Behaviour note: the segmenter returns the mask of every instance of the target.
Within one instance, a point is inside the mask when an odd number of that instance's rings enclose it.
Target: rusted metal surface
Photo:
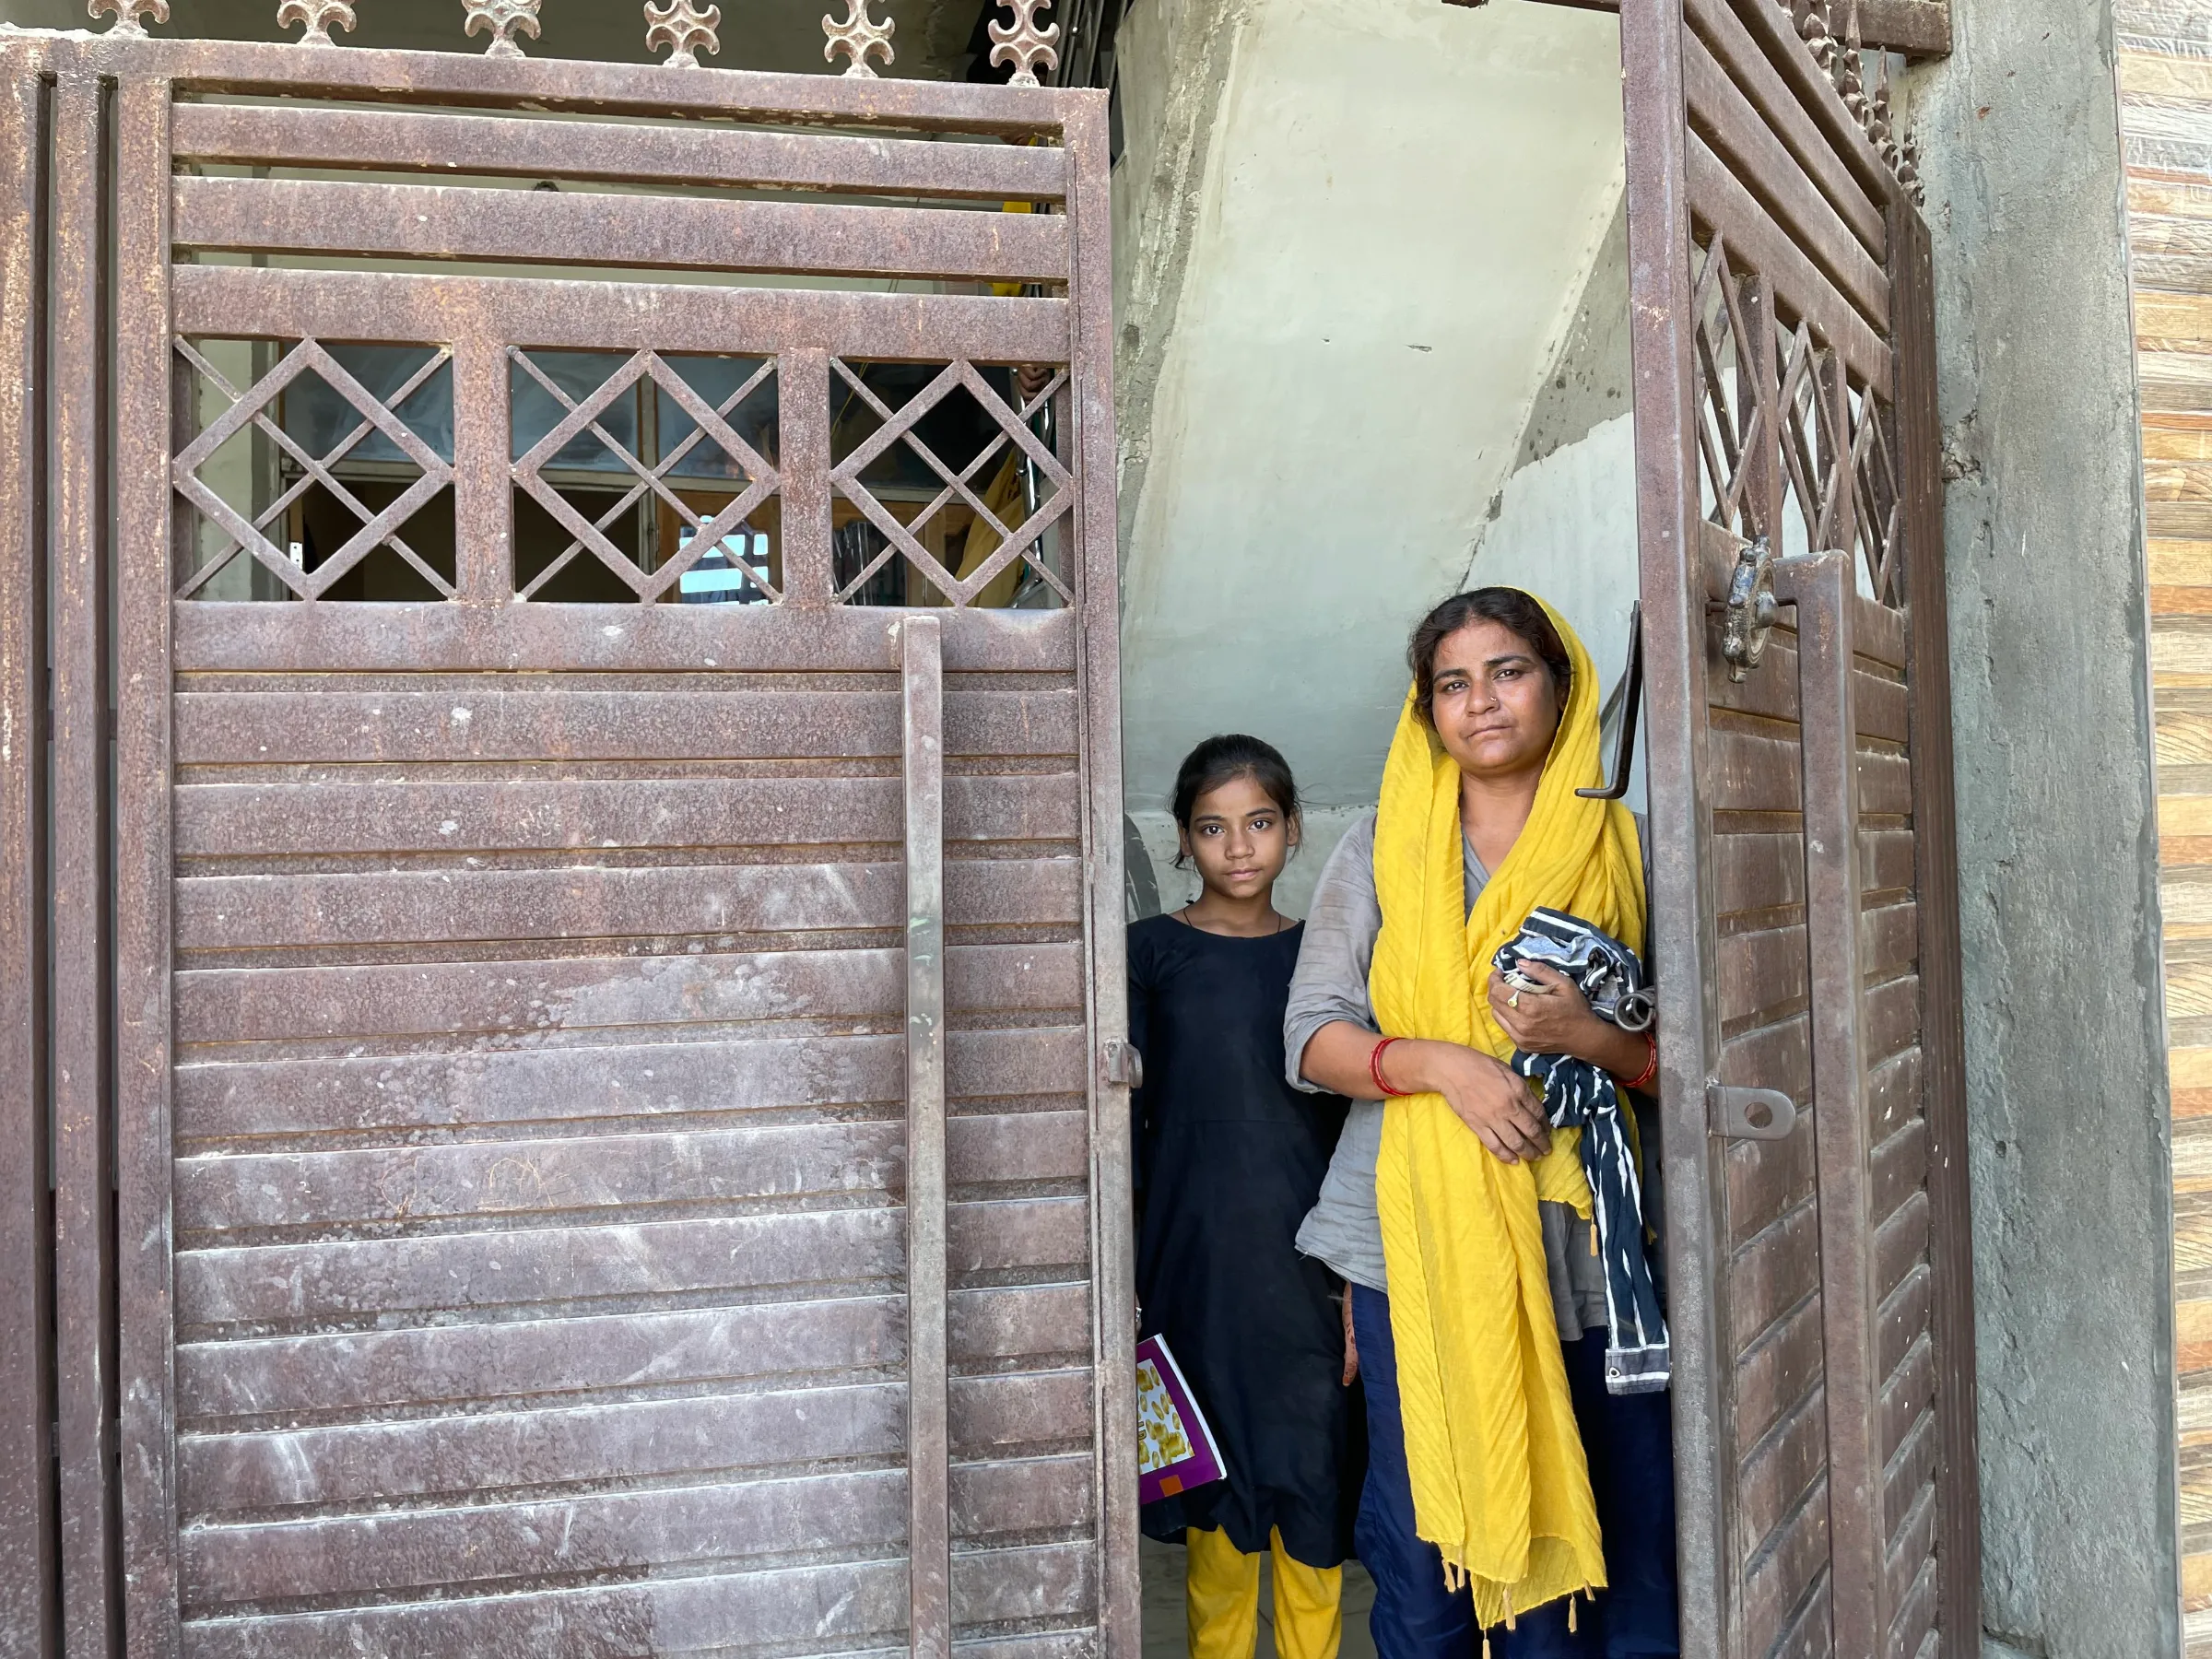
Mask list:
[[[524,56],[524,51],[513,38],[518,32],[535,40],[540,36],[539,10],[543,0],[464,0],[466,18],[465,34],[471,37],[482,30],[491,36],[486,46],[487,56],[511,58]]]
[[[712,55],[720,53],[718,31],[722,10],[717,4],[700,7],[691,0],[667,0],[663,6],[645,0],[644,16],[647,23],[646,48],[650,53],[664,45],[673,48],[665,65],[674,68],[697,67],[700,51]]]
[[[347,0],[285,0],[278,9],[277,23],[280,29],[298,22],[305,28],[300,45],[328,46],[335,43],[330,32],[333,27],[345,31],[354,29],[358,21],[353,6]]]
[[[875,0],[846,0],[846,17],[841,20],[825,14],[823,27],[828,39],[824,51],[825,59],[833,63],[841,53],[849,61],[843,73],[847,77],[874,78],[877,72],[868,65],[871,55],[879,56],[887,68],[893,63],[895,54],[890,42],[897,27],[894,19],[877,20],[871,16]]]
[[[58,830],[49,864],[53,927],[51,1082],[53,1132],[55,1352],[65,1649],[73,1655],[113,1653],[118,1603],[112,1571],[115,1342],[112,1249],[113,1141],[108,861],[112,849],[109,765],[107,453],[98,403],[62,397],[54,401],[52,439],[53,820]],[[55,90],[53,266],[50,274],[52,383],[56,387],[97,384],[104,370],[109,313],[102,228],[106,134],[101,89],[90,76],[63,75]]]
[[[1937,1297],[1960,1298],[1965,1263],[1938,1246],[1939,1215],[1963,1234],[1962,1194],[1937,1190],[1951,1126],[1924,1035],[1938,1005],[1957,1020],[1956,921],[1945,919],[1948,827],[1927,822],[1930,765],[1949,769],[1947,745],[1924,754],[1945,690],[1931,690],[1917,580],[1941,585],[1940,512],[1931,510],[1933,383],[1924,297],[1897,272],[1919,239],[1910,157],[1890,131],[1885,89],[1861,84],[1851,42],[1834,40],[1818,7],[1751,0],[1630,0],[1623,13],[1643,600],[1653,642],[1649,685],[1660,972],[1676,1324],[1690,1338],[1677,1381],[1686,1649],[1748,1659],[1820,1650],[1865,1659],[1974,1640],[1944,1608],[1950,1585],[1979,1571],[1972,1534],[1938,1521],[1972,1503],[1945,1447],[1971,1435],[1971,1359],[1931,1324]],[[1727,1139],[1705,1132],[1707,1077],[1728,1088],[1779,1090],[1798,1111],[1786,1135]]]
[[[1899,320],[1899,417],[1908,602],[1915,873],[1922,936],[1922,1030],[1926,1073],[1926,1149],[1934,1295],[1931,1329],[1936,1349],[1912,1373],[1926,1381],[1902,1395],[1913,1401],[1934,1394],[1942,1462],[1936,1518],[1940,1582],[1936,1614],[1944,1641],[1954,1649],[1969,1645],[1982,1627],[1981,1519],[1974,1352],[1973,1257],[1967,1171],[1968,1135],[1947,584],[1943,561],[1930,554],[1943,547],[1940,418],[1936,400],[1934,271],[1929,231],[1916,213],[1898,207],[1894,277]]]
[[[1947,55],[1952,49],[1952,30],[1948,0],[1841,0],[1852,7],[1863,43],[1867,48],[1918,57]],[[1614,12],[1621,10],[1621,0],[1548,0],[1578,9]],[[1792,16],[1812,17],[1815,9],[1802,0],[1784,0]],[[1833,5],[1822,8],[1818,26],[1822,33],[1832,32]],[[1488,4],[1489,0],[1445,0],[1445,3],[1470,7]]]
[[[952,1639],[948,1419],[946,1371],[947,1220],[944,960],[946,912],[943,660],[937,618],[913,616],[901,623],[906,940],[906,1060],[907,1441],[910,1479],[908,1646],[915,1659],[949,1659]]]
[[[50,1302],[45,1015],[45,797],[41,781],[46,737],[43,635],[46,464],[41,397],[46,382],[45,166],[51,113],[35,46],[0,43],[0,110],[12,139],[0,147],[0,1251],[12,1266],[0,1281],[0,1319],[11,1335],[0,1347],[0,1648],[33,1654],[50,1653],[55,1626],[59,1545],[54,1529],[50,1347],[29,1335],[48,1328]]]
[[[1059,23],[1040,26],[1035,16],[1041,8],[1052,6],[1053,0],[1005,0],[1006,8],[1012,14],[1010,21],[1002,23],[994,18],[986,27],[991,42],[990,63],[1012,67],[1011,86],[1039,86],[1037,65],[1041,63],[1048,74],[1057,66],[1059,59],[1057,45],[1063,32]]]
[[[114,83],[113,321],[54,336],[109,354],[55,405],[96,441],[60,451],[81,472],[113,419],[117,792],[112,958],[97,904],[74,916],[64,956],[114,971],[114,1118],[93,1089],[69,1118],[118,1125],[115,1257],[78,1276],[114,1299],[121,1409],[118,1560],[94,1548],[135,1654],[533,1651],[555,1624],[579,1650],[644,1653],[746,1644],[1129,1653],[1136,1643],[1126,1096],[1097,1063],[1122,1021],[1110,278],[1101,96],[109,36],[40,40],[69,74]],[[839,603],[832,513],[985,512],[981,468],[1018,453],[1046,488],[920,614]],[[97,872],[101,599],[87,588],[62,608],[80,665],[59,679],[75,860]],[[462,155],[516,179],[777,183],[841,195],[709,228],[702,196],[449,189],[438,177]],[[518,501],[560,519],[547,492],[599,535],[631,603],[571,602],[522,576]],[[623,572],[606,507],[566,502],[559,451],[601,442],[619,512],[655,502],[688,540]],[[852,465],[835,419],[852,372],[939,481],[934,507]],[[702,555],[773,511],[778,564],[758,604],[669,604]],[[1042,298],[801,288],[830,265],[1043,284]],[[418,264],[560,258],[573,203],[591,204],[590,271],[489,279]],[[669,281],[696,237],[749,241],[745,288]],[[1018,362],[1049,364],[1050,441],[993,379]],[[909,418],[860,366],[923,364],[943,392]],[[957,391],[988,429],[953,462],[922,422]],[[983,609],[991,577],[1020,559],[1052,609]],[[684,355],[771,366],[707,394],[683,378]],[[382,559],[422,584],[418,599],[363,601],[355,583]],[[101,1421],[90,1376],[71,1378],[85,1469],[96,1469]],[[652,449],[612,412],[641,396],[680,425]],[[1010,216],[912,206],[927,199],[1064,203],[1066,212]],[[678,481],[706,445],[733,469],[711,504]],[[316,501],[347,514],[335,539],[303,549],[300,515]],[[332,399],[337,441],[302,437],[308,393]],[[260,181],[177,175],[184,157],[273,172]],[[419,351],[400,377],[371,383],[362,351]],[[550,353],[601,353],[596,382],[547,371]],[[284,176],[394,170],[424,182],[388,185]],[[418,229],[332,239],[328,214]],[[262,268],[201,263],[230,242],[270,258]],[[17,115],[18,155],[48,153],[34,114]],[[1041,139],[1023,146],[931,143],[927,132]],[[553,424],[522,434],[524,398],[552,399]],[[444,553],[417,510],[451,500]],[[766,397],[773,442],[737,420]],[[288,100],[353,102],[309,121]]]

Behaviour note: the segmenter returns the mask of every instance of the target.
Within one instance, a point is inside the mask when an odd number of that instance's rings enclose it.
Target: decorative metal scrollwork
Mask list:
[[[354,6],[344,0],[284,0],[278,10],[277,24],[280,29],[295,23],[304,24],[306,32],[299,43],[309,46],[331,46],[335,44],[329,30],[334,27],[351,32],[358,24]]]
[[[117,19],[108,32],[118,37],[145,37],[146,31],[141,16],[150,16],[156,22],[166,23],[171,19],[168,0],[88,0],[88,13],[95,19],[106,14],[112,13]]]
[[[465,31],[466,37],[487,30],[494,36],[486,50],[487,57],[519,57],[525,55],[512,37],[519,31],[534,40],[540,38],[539,14],[541,0],[464,0],[467,17]]]
[[[829,39],[824,53],[825,59],[833,63],[841,50],[850,57],[850,65],[843,72],[846,76],[874,77],[876,73],[866,63],[870,53],[879,53],[887,69],[895,59],[890,41],[895,29],[895,19],[887,18],[878,25],[870,15],[874,0],[846,0],[848,14],[841,23],[828,14],[823,17],[823,28]]]
[[[657,6],[651,0],[645,0],[643,11],[648,26],[646,43],[649,53],[666,44],[675,48],[665,65],[673,67],[699,67],[697,53],[702,51],[712,55],[719,53],[718,27],[722,11],[717,4],[700,7],[691,0],[666,0],[666,4]]]
[[[1880,80],[1871,95],[1865,88],[1858,0],[1841,0],[1846,10],[1843,32],[1840,38],[1835,29],[1830,0],[1777,0],[1789,11],[1797,32],[1829,77],[1848,111],[1861,126],[1905,192],[1917,203],[1924,201],[1924,185],[1919,173],[1917,147],[1910,138],[1900,143],[1894,136],[1894,120],[1889,84],[1888,53],[1884,53]]]
[[[1058,65],[1056,44],[1063,31],[1057,22],[1040,29],[1035,20],[1035,13],[1053,0],[999,0],[1000,8],[1012,14],[1014,22],[1005,25],[994,19],[987,28],[994,45],[989,58],[993,65],[1010,64],[1014,68],[1010,85],[1033,87],[1041,84],[1034,66],[1041,60],[1048,72]]]

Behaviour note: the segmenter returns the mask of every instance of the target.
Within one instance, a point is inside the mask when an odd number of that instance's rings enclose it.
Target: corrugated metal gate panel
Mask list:
[[[1630,0],[1624,14],[1641,393],[1638,413],[1646,614],[1657,628],[1652,712],[1659,913],[1697,919],[1661,944],[1668,1071],[1678,1323],[1692,1346],[1677,1375],[1685,1512],[1685,1641],[1743,1659],[1837,1653],[1854,1659],[1919,1659],[1977,1636],[1971,1388],[1956,1075],[1923,1052],[1959,1019],[1939,512],[1929,512],[1936,455],[1924,230],[1885,149],[1887,108],[1863,124],[1855,54],[1774,0]],[[1744,677],[1730,599],[1740,551],[1766,537],[1780,623]],[[1799,1111],[1783,1138],[1722,1138],[1705,1081],[1782,1092]]]
[[[1092,95],[199,43],[41,38],[0,47],[12,69],[110,76],[115,150],[118,802],[124,1491],[132,1653],[852,1653],[941,1641],[1042,1655],[1120,1651],[1134,1633],[1125,1110],[1095,1059],[1120,1000],[1118,784],[1102,100]],[[677,383],[679,351],[760,361],[778,428],[759,484],[717,521],[659,490],[712,547],[750,501],[773,503],[775,602],[735,606],[531,602],[510,516],[545,480],[510,425],[535,352],[608,352],[733,456],[732,409]],[[208,498],[202,335],[276,342],[227,394],[289,455],[277,387],[312,371],[452,496],[455,548],[435,600],[364,604],[339,597],[336,565],[405,516],[395,509],[319,568]],[[1039,483],[995,562],[1021,555],[1063,609],[970,610],[993,570],[952,577],[837,443],[831,395],[874,396],[853,366],[888,359],[935,373],[876,448],[950,395],[971,396]],[[943,1293],[909,1259],[910,1036],[937,926],[915,881],[943,857],[944,1152]],[[403,429],[318,339],[415,347],[453,388],[449,456]],[[831,559],[832,510],[856,509],[951,608],[854,609]],[[652,196],[284,178],[288,166],[447,170],[461,157],[488,175],[710,187]],[[194,510],[226,524],[283,604],[196,599]],[[884,274],[1043,283],[1045,297],[865,292],[789,283]],[[950,1631],[925,1630],[930,1576],[906,1545],[933,1501],[949,1508]],[[1046,398],[1017,414],[969,363],[1068,365]],[[939,1431],[906,1387],[909,1340],[930,1351],[940,1321],[949,1378]],[[1024,147],[814,133],[821,121],[1030,138]],[[480,112],[225,103],[236,93],[465,104]],[[170,177],[176,156],[276,168],[274,178]],[[696,550],[612,573],[650,601]],[[576,259],[597,272],[484,276],[488,261]],[[841,204],[730,198],[730,184],[839,192]],[[97,1535],[77,1544],[95,1611],[112,1565]],[[755,287],[685,287],[679,269],[761,272]],[[1021,216],[920,202],[1062,202],[1067,212]],[[944,640],[923,682],[902,616]],[[618,449],[601,394],[570,421]],[[943,824],[913,841],[923,762]],[[385,256],[469,260],[468,273],[376,266]],[[56,823],[99,832],[97,803],[72,796]],[[61,452],[72,479],[98,478],[104,456]],[[344,482],[307,453],[299,468],[342,500]],[[65,246],[98,248],[98,224],[63,221]]]

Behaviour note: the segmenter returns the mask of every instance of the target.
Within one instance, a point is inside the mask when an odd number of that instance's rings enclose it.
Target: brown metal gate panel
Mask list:
[[[0,47],[18,95],[10,150],[53,157],[53,281],[41,314],[8,290],[11,345],[48,330],[83,354],[43,385],[59,488],[113,496],[113,605],[97,585],[56,611],[56,734],[53,855],[93,875],[112,836],[112,899],[55,931],[56,1054],[77,1018],[96,1053],[112,959],[115,1077],[70,1099],[93,1140],[57,1182],[56,1214],[100,1218],[106,1130],[118,1147],[115,1241],[57,1229],[61,1328],[120,1332],[115,1403],[62,1378],[88,1448],[59,1465],[69,1653],[117,1652],[102,1620],[120,1577],[132,1654],[836,1653],[982,1643],[1010,1655],[1133,1652],[1135,1628],[1125,1098],[1097,1058],[1123,1018],[1105,134],[1101,95],[314,48],[39,37]],[[49,559],[107,570],[98,524],[61,512]],[[108,801],[97,733],[111,673],[117,790]],[[88,125],[83,175],[60,140],[72,107]],[[1055,371],[1027,405],[1003,370]],[[1008,455],[1024,491],[983,499]],[[69,272],[95,322],[73,334]]]
[[[1856,47],[1826,35],[1821,7],[1767,0],[1632,0],[1624,6],[1643,602],[1654,635],[1649,717],[1677,1327],[1678,1462],[1683,1484],[1686,1652],[1901,1659],[1979,1650],[1978,1582],[1948,714],[1928,241],[1911,194],[1911,159],[1889,137],[1886,94],[1863,83]]]

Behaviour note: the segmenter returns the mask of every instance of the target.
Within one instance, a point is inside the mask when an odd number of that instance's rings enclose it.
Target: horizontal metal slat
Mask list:
[[[173,245],[180,251],[382,257],[917,279],[1064,282],[1070,275],[1068,220],[1063,216],[561,192],[320,181],[178,177],[173,184]]]
[[[652,1562],[658,1566],[740,1560],[748,1556],[881,1553],[902,1540],[906,1526],[905,1476],[900,1470],[874,1470],[727,1485],[568,1496],[548,1502],[387,1512],[371,1516],[186,1528],[181,1535],[181,1593],[188,1607],[312,1596],[366,1595],[393,1589],[564,1578]],[[950,1478],[956,1535],[971,1538],[1074,1528],[1088,1516],[1091,1461],[1085,1456],[957,1466]]]
[[[1710,53],[1693,32],[1685,36],[1684,66],[1690,123],[1735,176],[1859,312],[1883,329],[1888,322],[1888,278],[1877,259],[1884,238],[1877,234],[1870,242],[1855,232],[1865,221],[1841,210]]]
[[[171,643],[177,672],[897,672],[897,611],[853,606],[814,610],[780,606],[584,605],[300,605],[185,601],[174,606]],[[1071,672],[1076,665],[1076,612],[962,609],[939,612],[947,672]],[[653,330],[712,290],[677,289],[666,304],[653,291],[641,291],[635,314]],[[710,315],[711,350],[745,350],[741,336]],[[334,274],[224,269],[228,276],[312,276],[317,283],[331,282]],[[823,299],[911,300],[928,297],[823,294]],[[360,338],[334,313],[334,338]],[[525,315],[530,296],[517,291],[507,300]],[[449,337],[434,329],[401,337],[434,340]],[[439,278],[441,289],[469,280]]]
[[[425,275],[398,271],[369,273],[224,265],[180,265],[171,276],[178,332],[195,336],[253,335],[410,343],[485,341],[542,348],[763,355],[818,346],[866,360],[942,360],[962,357],[1056,364],[1071,355],[1071,323],[1065,300],[624,281]],[[207,604],[182,612],[282,610],[293,629],[346,629],[280,606]],[[308,643],[271,641],[296,667],[328,666]],[[487,631],[510,631],[501,612],[468,607]],[[726,641],[729,629],[762,627],[717,618],[699,631]],[[824,642],[807,665],[837,666],[833,645]],[[1034,620],[1055,612],[956,612]],[[755,617],[782,606],[668,607],[672,611],[741,608]],[[579,607],[533,605],[521,614],[573,612]],[[395,658],[394,667],[422,666]]]
[[[508,1488],[583,1483],[662,1481],[845,1459],[898,1459],[904,1448],[904,1386],[896,1381],[872,1381],[856,1384],[441,1416],[392,1422],[183,1436],[180,1442],[180,1505],[185,1516],[489,1493]],[[951,1434],[956,1452],[969,1462],[1008,1447],[1088,1439],[1093,1415],[1089,1371],[1059,1371],[953,1379],[949,1386]]]
[[[883,1206],[768,1216],[553,1228],[179,1252],[175,1267],[180,1325],[344,1319],[406,1312],[580,1302],[600,1299],[839,1284],[886,1283],[903,1271],[903,1211]],[[1074,1266],[1088,1260],[1088,1204],[1081,1198],[1041,1198],[951,1205],[947,1264],[952,1273]]]
[[[442,762],[729,760],[893,758],[901,753],[897,691],[679,690],[505,689],[489,677],[478,685],[436,691],[319,689],[276,692],[181,692],[173,700],[176,762],[183,766]],[[946,699],[947,758],[1071,756],[1077,752],[1078,704],[1076,691],[950,690]]]
[[[997,200],[1061,200],[1065,194],[1066,153],[1054,147],[963,143],[698,125],[669,126],[405,111],[184,103],[176,106],[171,149],[180,159],[270,166],[398,169],[726,187],[780,187]]]
[[[202,1155],[176,1160],[175,1225],[186,1231],[411,1223],[441,1218],[567,1215],[619,1207],[638,1220],[688,1205],[831,1198],[900,1189],[905,1167],[904,1125],[889,1121],[806,1124],[660,1134],[645,1133],[330,1151]],[[957,1184],[1081,1181],[1088,1170],[1088,1113],[1065,1111],[952,1117],[948,1124],[949,1179]]]
[[[1735,1477],[1738,1535],[1745,1542],[1746,1559],[1755,1558],[1771,1543],[1785,1518],[1795,1512],[1826,1468],[1825,1390],[1817,1388],[1741,1462]]]
[[[904,958],[898,950],[885,949],[659,955],[312,968],[189,970],[174,975],[174,1025],[179,1043],[320,1039],[359,1041],[438,1035],[476,1040],[493,1035],[547,1038],[559,1032],[756,1020],[898,1018],[904,1010]],[[947,953],[948,1006],[962,1012],[1077,1009],[1084,1005],[1081,947],[1067,945],[953,945]]]
[[[673,1115],[700,1116],[799,1108],[819,1111],[900,1100],[904,1091],[904,1036],[892,1033],[524,1048],[456,1053],[411,1053],[189,1064],[176,1068],[173,1100],[179,1142],[310,1135],[349,1135],[479,1130],[497,1125],[642,1122]],[[957,1104],[996,1098],[1081,1092],[1088,1084],[1089,1046],[1081,1026],[947,1032],[948,1098]]]
[[[176,946],[181,950],[696,936],[886,929],[903,923],[903,866],[886,864],[614,867],[512,870],[433,870],[363,874],[191,877],[176,883]],[[946,865],[947,909],[949,924],[1074,924],[1081,919],[1081,868],[1077,859],[958,860]]]
[[[1776,1321],[1818,1288],[1818,1209],[1814,1204],[1803,1203],[1734,1251],[1727,1265],[1727,1288],[1731,1329],[1740,1348],[1750,1345]]]
[[[1741,1458],[1820,1383],[1823,1371],[1819,1301],[1815,1297],[1738,1356],[1735,1362],[1736,1453]]]
[[[389,853],[497,853],[523,851],[688,850],[897,842],[904,833],[900,779],[886,777],[629,778],[615,780],[535,779],[192,783],[175,790],[175,850],[182,857],[342,856]],[[945,836],[953,842],[1074,840],[1082,829],[1079,779],[1067,773],[950,777],[946,780]]]
[[[1744,1581],[1742,1619],[1749,1652],[1770,1652],[1802,1598],[1829,1563],[1829,1518],[1828,1484],[1825,1476],[1806,1494],[1799,1505],[1769,1540],[1764,1552],[1750,1563]]]
[[[549,1629],[579,1653],[634,1651],[643,1631],[665,1652],[711,1652],[739,1629],[762,1644],[842,1643],[857,1649],[896,1648],[905,1633],[909,1572],[904,1559],[894,1558],[481,1596],[463,1596],[254,1618],[229,1617],[185,1623],[184,1659],[276,1659],[302,1651],[373,1653],[380,1659],[450,1659],[453,1653],[524,1653],[537,1651]],[[1095,1545],[1089,1542],[955,1553],[951,1583],[955,1620],[968,1628],[1081,1618],[1094,1613],[1097,1597]],[[973,1659],[1084,1659],[1095,1647],[1095,1636],[1061,1637],[1049,1632],[1016,1641],[978,1643]]]
[[[1687,144],[1687,171],[1692,217],[1723,234],[1731,252],[1733,270],[1757,269],[1768,279],[1784,323],[1805,320],[1817,338],[1838,351],[1854,380],[1871,386],[1885,398],[1891,394],[1891,353],[1878,330],[1816,266],[1694,132]]]
[[[636,1313],[431,1325],[390,1330],[185,1342],[177,1348],[177,1401],[181,1421],[205,1428],[224,1418],[264,1418],[516,1400],[543,1404],[627,1390],[762,1382],[779,1377],[822,1378],[898,1365],[904,1354],[904,1300],[900,1295],[837,1295],[829,1299]],[[1088,1287],[1073,1283],[956,1289],[949,1298],[948,1349],[953,1365],[998,1370],[1026,1359],[1085,1354],[1091,1341]]]

